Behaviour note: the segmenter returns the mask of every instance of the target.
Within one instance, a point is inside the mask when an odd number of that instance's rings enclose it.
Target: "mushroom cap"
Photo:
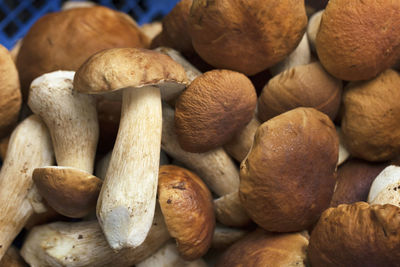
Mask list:
[[[164,165],[160,167],[159,176],[158,199],[168,230],[171,236],[176,239],[179,251],[182,257],[187,260],[193,260],[199,258],[205,254],[211,246],[212,238],[215,226],[215,220],[211,193],[202,180],[195,174],[183,168],[172,165]]]
[[[242,204],[250,217],[261,227],[268,231],[281,232],[287,232],[305,230],[318,220],[319,216],[329,205],[334,190],[339,142],[335,127],[331,120],[324,114],[312,108],[298,108],[277,116],[261,125],[256,132],[252,148],[245,160],[241,163],[240,174],[241,178],[239,192]]]
[[[368,203],[373,204],[391,204],[400,207],[400,167],[398,166],[390,165],[383,170],[374,180],[371,185],[368,197]]]
[[[61,69],[66,70],[76,70],[88,57],[97,52],[104,49],[116,47],[147,47],[149,42],[147,37],[141,32],[134,21],[127,15],[105,7],[97,6],[95,7],[79,8],[58,12],[48,14],[39,19],[30,29],[25,37],[17,59],[17,65],[20,75],[22,89],[24,93],[24,97],[27,97],[29,86],[33,79],[45,73]]]
[[[22,100],[21,99],[20,84],[19,83],[18,72],[10,54],[8,50],[4,46],[0,45],[0,138],[4,137],[11,132],[12,128],[17,121],[21,105]]]
[[[314,228],[311,235],[308,251],[308,257],[312,266],[352,266],[356,267],[375,266],[399,266],[400,248],[400,208],[389,204],[385,205],[370,205],[364,202],[359,202],[352,204],[344,204],[334,208],[330,208],[325,211]]]
[[[261,229],[258,229],[251,233],[228,248],[220,258],[215,267],[248,266],[305,266],[306,254],[306,250],[309,242],[307,237],[301,233],[279,234],[275,234],[269,233]]]
[[[191,9],[189,21],[193,46],[202,59],[217,68],[229,69],[241,72],[247,75],[253,75],[281,61],[296,48],[306,30],[307,22],[304,1],[273,0],[267,1],[254,1],[228,0],[210,1],[194,0]]]
[[[98,178],[84,171],[70,167],[49,166],[45,167],[37,168],[33,171],[32,177],[37,187],[39,192],[52,208],[62,215],[74,218],[79,218],[85,215],[96,206],[97,198],[101,189],[102,181]]]
[[[338,206],[340,204],[349,204],[361,201],[367,201],[369,190],[370,192],[371,185],[374,180],[387,164],[383,163],[373,163],[365,161],[358,159],[351,159],[339,167],[337,173],[337,180],[334,195],[333,193],[331,204],[332,207]]]
[[[175,128],[180,146],[186,151],[199,153],[208,151],[221,146],[226,143],[245,127],[248,122],[252,119],[256,106],[257,98],[255,89],[250,80],[244,75],[235,71],[225,70],[212,70],[196,78],[178,98],[175,105]]]
[[[263,89],[258,101],[258,116],[262,122],[270,119],[282,113],[297,107],[312,107],[328,115],[332,121],[334,120],[339,109],[341,100],[342,86],[342,82],[327,73],[319,62],[314,62],[309,64],[297,66],[289,69],[272,78]]]
[[[383,161],[391,159],[400,154],[400,116],[400,74],[393,70],[388,69],[373,80],[362,82],[349,83],[343,94],[343,107],[344,113],[342,119],[341,128],[345,144],[351,155],[370,161]]]
[[[328,3],[323,14],[316,40],[316,48],[320,61],[329,73],[340,79],[353,81],[360,80],[368,80],[378,75],[379,73],[392,66],[400,56],[400,1],[382,0],[383,1],[370,0],[355,0],[350,3],[346,0],[333,0]]]
[[[74,89],[80,92],[94,94],[104,93],[110,91],[115,91],[129,87],[133,88],[136,87],[153,86],[160,87],[162,96],[163,93],[168,95],[183,90],[188,82],[184,68],[167,55],[150,50],[135,48],[115,48],[101,51],[90,57],[78,70],[75,75],[74,82]]]

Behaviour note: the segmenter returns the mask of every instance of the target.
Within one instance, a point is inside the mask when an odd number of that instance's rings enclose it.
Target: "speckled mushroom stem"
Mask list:
[[[137,247],[144,241],[151,226],[154,214],[158,177],[162,121],[160,90],[155,87],[148,86],[140,88],[124,90],[120,126],[109,165],[97,205],[97,215],[100,224],[111,247],[116,250],[126,247]]]
[[[0,260],[14,239],[21,230],[34,211],[33,207],[28,199],[28,193],[32,186],[33,182],[31,177],[33,169],[41,166],[48,165],[53,163],[53,152],[50,137],[46,127],[39,117],[32,115],[23,121],[14,131],[11,136],[6,157],[0,172],[0,201],[1,205],[0,210]]]

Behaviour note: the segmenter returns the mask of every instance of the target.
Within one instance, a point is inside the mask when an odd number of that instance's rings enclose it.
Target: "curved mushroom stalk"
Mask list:
[[[81,94],[74,91],[72,83],[74,75],[74,71],[58,71],[46,74],[35,79],[31,85],[28,103],[33,112],[41,117],[49,129],[53,143],[57,164],[60,166],[66,166],[73,167],[91,173],[93,172],[94,161],[99,132],[95,102],[92,96]]]
[[[223,224],[228,226],[239,227],[243,227],[249,224],[251,221],[250,217],[247,214],[240,201],[238,191],[226,195],[214,200],[214,208],[216,217],[219,222]]]
[[[75,266],[131,266],[144,260],[159,249],[170,238],[161,213],[157,208],[152,226],[146,239],[139,247],[122,250],[117,253],[110,248],[97,221],[70,223],[65,223],[59,222],[36,227],[31,230],[21,250],[21,255],[29,265],[34,267]]]
[[[193,261],[187,261],[180,257],[180,256],[175,243],[169,242],[166,244],[155,253],[140,263],[136,264],[137,267],[151,267],[155,266],[172,267],[206,267],[208,266],[205,261],[201,258]]]
[[[53,152],[50,137],[46,127],[39,117],[33,115],[24,120],[14,131],[11,136],[6,157],[0,172],[0,203],[2,203],[0,209],[0,260],[14,239],[21,230],[34,211],[32,206],[28,198],[28,193],[32,186],[33,182],[31,176],[34,168],[53,163]]]
[[[238,190],[239,186],[239,171],[230,157],[222,148],[218,148],[205,153],[192,153],[185,151],[180,147],[174,128],[174,110],[166,104],[163,104],[163,125],[161,145],[165,152],[175,159],[180,161],[200,176],[213,192],[221,196]]]

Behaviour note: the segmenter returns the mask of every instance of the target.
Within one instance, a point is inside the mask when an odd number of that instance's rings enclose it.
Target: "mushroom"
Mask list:
[[[360,158],[370,161],[383,161],[395,158],[400,152],[400,122],[398,118],[400,115],[400,107],[398,104],[400,100],[400,90],[398,90],[400,83],[400,74],[393,70],[389,69],[370,81],[349,83],[344,91],[343,98],[343,114],[341,128],[345,144],[351,155]]]
[[[218,221],[223,224],[227,226],[238,227],[242,227],[246,226],[250,224],[251,220],[247,214],[240,201],[239,197],[239,193],[237,191],[226,195],[214,200],[214,205],[215,215]]]
[[[239,172],[233,161],[226,152],[221,147],[204,153],[191,153],[183,150],[180,146],[174,128],[174,111],[171,107],[164,103],[162,107],[163,123],[161,146],[164,151],[173,158],[182,162],[186,166],[200,176],[212,191],[219,196],[222,196],[236,191],[239,187]]]
[[[339,137],[339,152],[338,161],[337,165],[339,166],[345,162],[350,156],[350,153],[346,147],[346,146],[342,132],[340,128],[336,126],[336,130]]]
[[[7,151],[10,137],[8,136],[9,137],[2,138],[0,141],[0,156],[2,160],[4,160],[6,156]]]
[[[220,225],[217,224],[216,228],[215,228],[212,242],[211,247],[213,249],[226,249],[226,248],[245,236],[248,232],[248,230],[244,229],[237,228],[233,228]]]
[[[144,260],[155,252],[166,242],[170,239],[168,232],[159,209],[156,209],[153,223],[146,240],[139,246],[135,248],[129,248],[116,252],[109,246],[97,221],[76,222],[72,223],[57,222],[33,228],[28,234],[21,250],[21,255],[30,266],[52,267],[55,266],[114,266],[118,267],[127,266],[131,266]]]
[[[159,21],[152,21],[154,22],[144,24],[140,26],[141,31],[152,41],[162,30],[162,23]]]
[[[23,267],[27,266],[23,259],[22,258],[19,254],[19,252],[16,247],[12,246],[10,246],[7,251],[6,253],[0,262],[0,267]]]
[[[322,16],[321,21],[316,40],[316,48],[319,59],[326,70],[334,76],[342,80],[355,81],[372,79],[394,64],[400,56],[400,12],[400,2],[387,0],[379,2],[372,0],[354,0],[350,6],[348,1],[344,0],[329,1]]]
[[[16,67],[8,50],[0,44],[0,138],[3,138],[10,134],[17,121],[19,112],[21,107],[21,95],[18,74]]]
[[[391,204],[400,207],[400,166],[389,165],[379,173],[373,181],[369,192],[368,199],[368,203],[373,204],[380,204],[382,205],[387,204]]]
[[[192,81],[188,88],[177,98],[175,109],[175,128],[180,146],[186,151],[194,153],[202,153],[221,146],[226,143],[237,133],[244,128],[247,123],[251,120],[256,106],[257,98],[255,89],[250,80],[244,75],[237,72],[226,70],[213,70],[203,74]]]
[[[161,100],[160,91],[167,96],[181,91],[186,87],[187,79],[183,68],[169,57],[160,53],[148,50],[132,48],[116,48],[101,51],[88,59],[77,71],[74,80],[74,89],[81,92],[94,94],[123,89],[123,99],[119,131],[114,147],[109,167],[102,187],[97,205],[97,214],[100,224],[111,247],[116,250],[128,247],[135,247],[140,245],[144,240],[150,228],[154,212],[158,175],[161,134]]]
[[[329,205],[334,190],[339,141],[334,125],[328,116],[312,108],[297,108],[277,116],[262,124],[257,130],[252,148],[245,160],[241,163],[239,196],[242,204],[250,218],[261,227],[268,231],[281,232],[293,232],[307,229],[317,221],[320,215]]]
[[[193,261],[187,261],[181,258],[175,244],[171,242],[169,242],[162,247],[155,253],[148,258],[141,262],[135,265],[138,267],[152,267],[156,266],[171,267],[206,267],[208,266],[203,259],[197,259]]]
[[[337,176],[337,180],[334,194],[333,194],[330,206],[335,207],[341,204],[349,204],[361,201],[367,201],[369,190],[370,192],[371,185],[374,180],[382,170],[386,167],[387,163],[372,163],[368,162],[358,159],[352,159],[342,164],[338,169]]]
[[[319,62],[314,62],[309,64],[293,67],[279,74],[270,80],[263,89],[258,101],[258,116],[261,122],[266,121],[282,113],[297,107],[312,107],[326,114],[333,120],[338,112],[341,100],[342,82],[328,74]]]
[[[356,267],[360,266],[398,266],[400,254],[400,208],[392,205],[370,205],[364,202],[356,202],[358,203],[340,205],[335,208],[330,208],[325,211],[311,233],[310,241],[308,249],[308,258],[312,266],[352,266]]]
[[[15,129],[11,135],[6,158],[3,163],[0,173],[0,202],[2,205],[0,215],[0,259],[1,259],[14,239],[24,226],[34,211],[28,199],[28,193],[33,184],[31,177],[33,169],[40,166],[52,164],[53,160],[53,152],[51,144],[51,140],[46,127],[39,117],[32,115],[19,124]]]
[[[316,44],[315,46],[316,41],[316,37],[319,29],[322,16],[324,10],[320,10],[312,15],[309,20],[307,28],[307,35],[311,50],[315,52],[316,50]]]
[[[240,1],[236,0],[224,1],[210,1],[194,0],[190,12],[189,23],[192,42],[195,50],[203,60],[217,68],[234,70],[249,75],[253,75],[270,67],[281,61],[296,48],[305,32],[307,21],[304,2],[283,0],[278,2],[268,1]]]
[[[179,253],[184,260],[194,260],[199,258],[205,254],[211,246],[212,238],[215,226],[215,220],[211,194],[209,190],[199,177],[195,174],[186,169],[172,165],[165,165],[160,167],[158,190],[158,199],[164,218],[166,225],[171,236],[176,240]]]
[[[309,241],[306,233],[271,234],[261,229],[256,230],[237,242],[227,249],[217,263],[215,267],[234,266],[306,266],[306,251]]]

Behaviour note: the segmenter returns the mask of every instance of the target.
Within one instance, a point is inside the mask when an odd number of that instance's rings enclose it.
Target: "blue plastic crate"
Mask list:
[[[17,40],[23,37],[34,23],[43,15],[50,12],[59,11],[64,0],[0,0],[0,43],[9,49],[13,47]],[[99,0],[93,2],[127,13],[135,19],[139,25],[150,22],[156,19],[159,19],[169,13],[179,0]]]

